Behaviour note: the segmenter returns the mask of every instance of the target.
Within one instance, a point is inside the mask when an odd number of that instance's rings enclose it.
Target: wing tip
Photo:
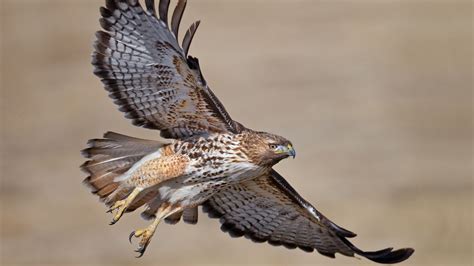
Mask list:
[[[391,247],[375,251],[363,251],[355,246],[345,238],[340,239],[348,246],[357,254],[366,258],[372,261],[383,264],[393,264],[401,262],[406,260],[411,257],[415,250],[412,248],[403,248],[395,250]]]
[[[415,250],[412,248],[406,248],[398,249],[394,251],[390,248],[390,251],[386,253],[378,255],[366,256],[368,255],[361,255],[375,262],[383,264],[392,264],[401,262],[406,260],[411,257]]]
[[[328,226],[334,230],[337,235],[341,237],[352,238],[357,236],[357,234],[342,227],[336,224],[330,220],[323,216],[323,223],[327,224]],[[321,214],[320,214],[321,216],[323,215]]]

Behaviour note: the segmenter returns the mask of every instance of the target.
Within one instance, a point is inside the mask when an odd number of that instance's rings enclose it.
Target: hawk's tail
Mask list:
[[[92,139],[88,141],[88,147],[82,151],[82,155],[90,159],[80,166],[82,170],[90,175],[84,179],[83,183],[90,187],[93,194],[97,194],[101,200],[106,202],[107,205],[111,205],[117,200],[124,198],[131,192],[131,188],[120,187],[120,183],[114,181],[114,178],[124,173],[138,161],[148,154],[156,151],[165,144],[161,142],[135,138],[112,132],[106,132],[103,139]]]

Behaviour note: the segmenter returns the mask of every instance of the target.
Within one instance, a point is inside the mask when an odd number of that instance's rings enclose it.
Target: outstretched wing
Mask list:
[[[257,242],[268,242],[273,245],[282,245],[288,248],[299,248],[306,251],[311,252],[315,249],[322,254],[334,258],[336,252],[348,256],[353,256],[357,254],[379,263],[396,263],[407,259],[415,251],[410,248],[395,250],[389,248],[372,252],[366,252],[359,249],[346,239],[357,235],[340,227],[325,217],[299,195],[276,171],[272,170],[271,174],[233,186],[216,194],[204,204],[204,210],[209,213],[210,217],[219,218],[222,224],[221,229],[234,237],[245,236]]]
[[[201,73],[198,60],[188,55],[189,47],[200,21],[195,22],[187,31],[180,47],[178,40],[178,32],[180,23],[186,4],[186,0],[179,0],[171,19],[171,25],[168,24],[168,14],[169,0],[161,0],[159,4],[159,18],[156,14],[154,0],[145,0],[146,10],[143,9],[138,0],[106,0],[106,7],[101,7],[100,11],[102,16],[100,22],[103,30],[96,33],[97,39],[95,43],[92,63],[95,67],[94,73],[100,77],[109,95],[124,113],[127,118],[132,119],[134,125],[161,130],[161,136],[168,138],[184,138],[195,135],[212,132],[229,132],[238,133],[240,125],[232,120],[220,102],[207,85]]]

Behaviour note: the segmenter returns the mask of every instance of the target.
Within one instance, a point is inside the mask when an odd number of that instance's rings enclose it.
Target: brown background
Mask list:
[[[468,1],[354,1],[248,1],[190,0],[183,26],[194,20],[203,19],[190,53],[199,57],[207,80],[235,119],[250,127],[280,134],[292,140],[298,152],[297,160],[285,160],[276,167],[306,198],[337,223],[360,234],[354,242],[365,249],[411,246],[417,251],[405,265],[472,265],[472,199],[472,3]],[[98,29],[98,8],[102,1],[2,0],[2,28],[1,97],[2,101],[1,234],[1,265],[243,265],[375,265],[367,261],[343,257],[332,260],[316,254],[252,243],[245,239],[232,239],[219,231],[218,221],[202,216],[198,225],[161,225],[143,259],[136,260],[127,239],[128,233],[147,224],[135,214],[126,216],[115,226],[107,225],[111,217],[81,183],[84,176],[77,167],[83,162],[79,152],[87,140],[110,130],[141,137],[158,138],[158,132],[132,127],[107,97],[89,62],[94,31]]]

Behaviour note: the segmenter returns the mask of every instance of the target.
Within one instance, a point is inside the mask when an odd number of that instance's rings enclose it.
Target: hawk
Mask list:
[[[111,132],[106,133],[102,139],[91,139],[83,153],[88,160],[80,167],[90,175],[83,181],[109,208],[113,215],[111,224],[117,223],[124,213],[133,211],[144,206],[142,217],[153,221],[148,227],[131,233],[128,239],[139,238],[138,257],[143,255],[160,221],[176,223],[182,218],[186,223],[197,224],[199,206],[213,218],[219,218],[222,224],[221,229],[234,237],[245,236],[254,241],[311,251],[316,250],[323,255],[334,258],[336,252],[348,256],[358,255],[379,263],[395,263],[403,261],[410,257],[414,250],[410,248],[394,250],[390,248],[369,252],[359,249],[347,239],[357,235],[337,225],[327,218],[301,197],[279,173],[271,168],[278,162],[288,157],[295,157],[295,151],[290,141],[278,135],[252,130],[233,120],[208,85],[201,71],[198,59],[187,54],[200,21],[194,22],[186,32],[181,45],[177,42],[180,23],[186,4],[186,0],[179,0],[169,22],[168,18],[169,0],[160,0],[157,11],[153,0],[146,0],[144,8],[138,0],[107,0],[105,7],[100,8],[102,30],[97,32],[92,61],[94,72],[101,80],[109,95],[135,126],[158,130],[168,142],[139,139]]]

